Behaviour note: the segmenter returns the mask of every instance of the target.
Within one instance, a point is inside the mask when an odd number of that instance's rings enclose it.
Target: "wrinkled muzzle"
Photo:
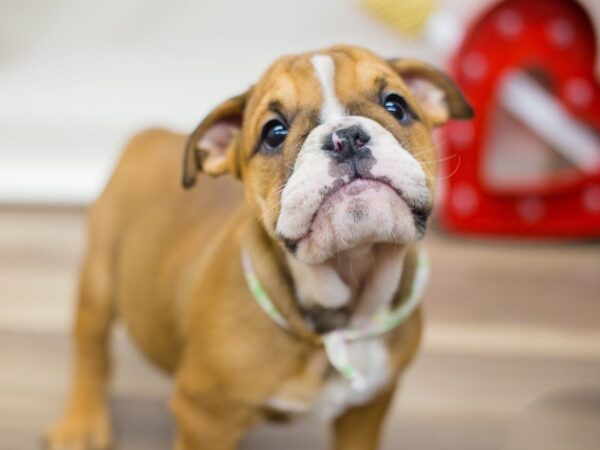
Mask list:
[[[320,263],[341,252],[363,244],[384,242],[388,243],[405,244],[419,239],[423,236],[432,203],[432,195],[427,185],[427,177],[420,164],[396,139],[391,133],[378,123],[365,117],[348,116],[319,125],[310,132],[297,156],[292,173],[281,194],[281,208],[276,225],[276,232],[288,249],[299,259],[308,263]]]

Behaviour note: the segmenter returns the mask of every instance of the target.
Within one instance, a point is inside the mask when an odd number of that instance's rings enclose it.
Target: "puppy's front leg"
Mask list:
[[[92,250],[84,265],[82,273],[74,334],[74,377],[65,414],[48,433],[45,442],[50,450],[91,449],[107,450],[111,445],[111,429],[108,415],[107,398],[107,380],[109,369],[109,359],[108,338],[113,316],[112,294],[110,288],[110,261],[101,254]]]
[[[345,413],[336,419],[334,425],[334,450],[378,450],[381,427],[389,406],[393,397],[395,386],[392,386],[379,394],[368,404],[348,409]]]
[[[188,376],[178,376],[176,390],[171,403],[171,408],[176,418],[177,428],[175,450],[235,450],[248,429],[259,419],[258,411],[249,405],[229,399],[226,394],[215,384],[210,387],[211,382],[203,379],[203,375],[197,372]]]

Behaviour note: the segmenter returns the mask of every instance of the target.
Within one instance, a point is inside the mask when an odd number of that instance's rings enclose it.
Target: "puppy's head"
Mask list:
[[[184,165],[184,186],[192,186],[199,169],[213,176],[228,172],[243,180],[248,202],[268,233],[297,258],[308,263],[320,263],[340,252],[362,244],[385,242],[405,244],[422,238],[432,206],[435,151],[431,136],[432,129],[452,118],[470,118],[472,110],[451,80],[435,69],[421,62],[402,59],[386,61],[363,49],[338,45],[325,50],[280,58],[272,65],[256,85],[247,92],[220,105],[198,126],[188,141]]]

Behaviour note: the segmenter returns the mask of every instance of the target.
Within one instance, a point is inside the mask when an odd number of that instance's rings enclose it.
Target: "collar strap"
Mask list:
[[[359,328],[350,327],[333,331],[319,336],[324,347],[329,361],[344,377],[351,381],[353,386],[360,391],[365,385],[364,377],[349,363],[348,352],[348,343],[357,340],[378,337],[394,329],[406,321],[419,306],[428,277],[429,267],[425,254],[422,250],[419,255],[411,291],[407,299],[391,312],[385,307],[378,312],[367,326]],[[242,264],[246,281],[254,299],[262,310],[280,327],[290,332],[292,331],[288,321],[283,317],[261,284],[253,268],[249,252],[243,248],[241,255]]]

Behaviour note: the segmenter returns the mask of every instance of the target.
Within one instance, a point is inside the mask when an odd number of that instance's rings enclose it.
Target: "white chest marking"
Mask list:
[[[323,123],[332,120],[339,119],[345,115],[344,109],[337,98],[335,91],[335,65],[331,56],[321,55],[316,55],[310,58],[321,86],[323,101],[320,118]]]
[[[329,380],[320,394],[315,404],[314,411],[318,417],[328,420],[335,418],[351,407],[365,404],[372,400],[390,381],[391,374],[388,351],[381,338],[359,340],[349,343],[348,354],[350,363],[364,376],[365,384],[364,388],[360,390],[355,389],[348,380],[337,374]]]
[[[365,386],[360,391],[353,387],[347,379],[336,373],[329,378],[320,391],[315,393],[311,400],[304,398],[295,398],[288,396],[276,396],[270,399],[269,405],[277,410],[294,414],[309,413],[325,420],[330,420],[342,414],[350,407],[366,404],[371,400],[390,382],[391,374],[388,350],[381,337],[354,341],[348,344],[348,357],[353,366],[361,372],[365,380]]]

